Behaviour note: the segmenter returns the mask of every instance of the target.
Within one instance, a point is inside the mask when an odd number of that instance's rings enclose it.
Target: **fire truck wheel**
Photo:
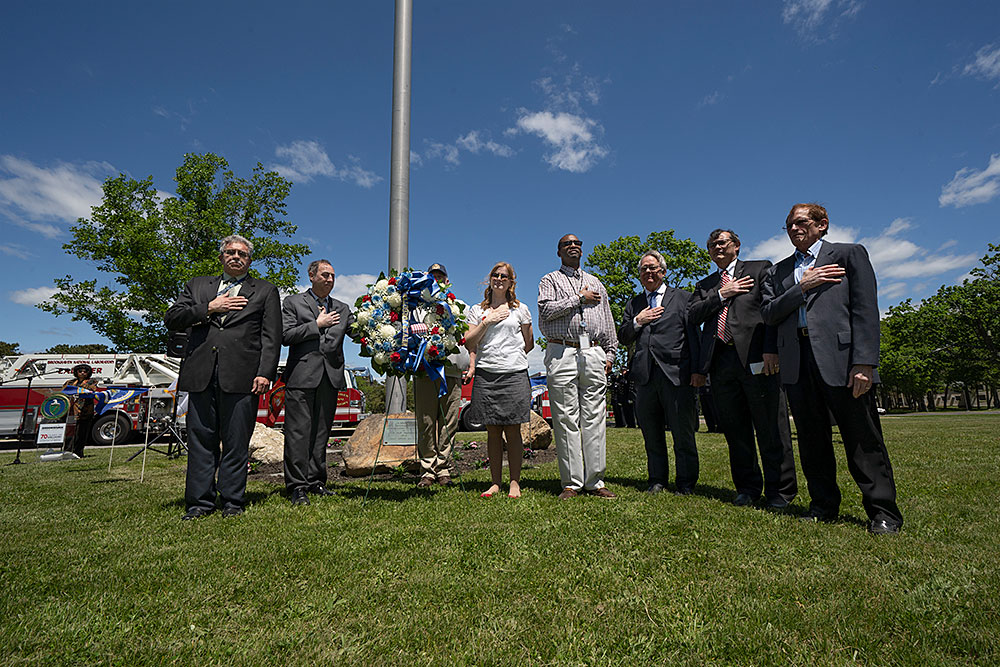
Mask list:
[[[112,444],[112,438],[114,438],[114,444],[117,446],[124,444],[130,435],[132,430],[131,420],[126,416],[117,411],[113,411],[98,418],[94,423],[92,430],[92,438],[95,444],[101,446],[107,446]],[[118,418],[117,433],[115,431],[115,419]]]
[[[461,410],[459,422],[459,431],[480,431],[484,430],[483,424],[474,421],[470,419],[466,410]]]

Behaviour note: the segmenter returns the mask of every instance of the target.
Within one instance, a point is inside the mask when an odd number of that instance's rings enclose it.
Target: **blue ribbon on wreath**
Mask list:
[[[443,362],[430,362],[424,356],[428,342],[422,335],[410,334],[407,339],[408,345],[404,356],[395,366],[402,371],[416,374],[422,370],[426,372],[429,378],[437,382],[439,398],[447,394],[447,387]]]
[[[436,286],[436,282],[431,274],[423,272],[415,271],[408,273],[403,273],[396,277],[396,287],[406,300],[408,306],[412,308],[423,303],[421,293],[425,288],[433,292]]]

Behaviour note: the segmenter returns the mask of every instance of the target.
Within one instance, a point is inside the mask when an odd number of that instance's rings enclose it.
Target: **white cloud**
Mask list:
[[[412,150],[410,152],[410,164],[419,166],[422,165],[423,160],[420,154]]]
[[[378,276],[373,274],[362,273],[360,274],[351,274],[337,275],[336,278],[334,288],[331,294],[333,297],[346,303],[352,307],[357,299],[367,292],[367,285],[375,282]]]
[[[784,0],[782,14],[784,24],[791,24],[794,28],[815,38],[815,34],[824,24],[828,25],[828,30],[832,33],[842,19],[853,19],[859,12],[864,4],[859,0]]]
[[[714,105],[721,101],[725,97],[724,93],[717,90],[710,94],[704,97],[698,105],[699,108],[710,106]]]
[[[34,306],[47,300],[53,296],[58,290],[53,286],[44,286],[42,287],[28,288],[9,292],[9,297],[11,301],[23,305]]]
[[[20,259],[28,259],[34,256],[34,255],[18,245],[14,244],[0,244],[0,253]]]
[[[824,239],[833,242],[857,242],[866,247],[880,281],[891,281],[880,287],[880,296],[886,299],[893,299],[919,290],[918,286],[904,281],[915,278],[926,279],[952,271],[973,266],[979,258],[976,254],[941,253],[941,250],[952,246],[952,242],[945,242],[936,252],[922,247],[905,237],[903,233],[915,228],[910,219],[898,218],[876,236],[863,237],[856,240],[858,233],[856,229],[831,226],[828,234]],[[782,233],[760,243],[740,255],[747,259],[766,258],[776,262],[790,255],[794,250],[786,234]]]
[[[600,159],[609,153],[598,141],[594,134],[602,130],[595,120],[563,112],[555,113],[548,111],[531,112],[521,109],[521,115],[517,121],[517,127],[520,131],[540,137],[550,149],[544,158],[552,167],[575,173],[587,172]]]
[[[539,372],[545,372],[546,370],[544,363],[544,350],[536,344],[531,351],[527,354],[528,368],[529,375]]]
[[[62,230],[47,222],[75,222],[77,218],[90,216],[92,207],[100,204],[103,194],[102,179],[116,172],[107,162],[89,162],[75,165],[61,162],[50,168],[41,167],[29,161],[10,155],[1,155],[0,160],[0,209],[14,224],[31,229],[48,237],[57,236]]]
[[[460,151],[476,154],[483,152],[506,158],[514,156],[515,152],[510,146],[493,141],[490,137],[488,132],[476,130],[470,130],[467,134],[460,136],[453,142],[448,144],[427,140],[426,142],[427,148],[422,155],[428,159],[441,158],[448,163],[456,166],[460,164]],[[418,164],[422,162],[421,156],[411,152],[411,163],[414,163],[414,155]]]
[[[278,145],[275,150],[275,156],[283,162],[270,165],[268,167],[294,182],[305,183],[312,181],[315,177],[322,176],[354,184],[369,189],[384,179],[374,173],[361,167],[359,159],[353,156],[348,156],[349,165],[337,167],[330,159],[322,145],[315,141],[298,140],[286,145]]]
[[[977,52],[975,59],[964,67],[963,74],[976,76],[988,79],[1000,80],[1000,47],[992,44],[981,47]]]
[[[1000,194],[1000,154],[992,154],[989,163],[985,169],[981,171],[968,167],[958,170],[951,181],[943,187],[939,200],[940,206],[953,206],[957,208],[988,202]]]

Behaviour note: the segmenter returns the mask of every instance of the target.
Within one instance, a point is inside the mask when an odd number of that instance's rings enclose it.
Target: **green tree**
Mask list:
[[[255,244],[252,272],[285,289],[294,286],[301,257],[309,246],[283,242],[297,230],[286,218],[286,199],[292,183],[258,163],[249,179],[235,176],[224,158],[210,154],[186,154],[175,175],[176,196],[162,199],[150,177],[139,181],[122,174],[104,181],[102,204],[93,208],[91,218],[81,218],[71,229],[73,240],[63,246],[66,252],[92,264],[108,278],[99,285],[97,279],[75,281],[70,274],[54,280],[58,293],[38,307],[58,316],[68,314],[75,321],[85,321],[122,351],[165,352],[167,335],[163,323],[164,313],[191,277],[219,272],[218,243],[225,235],[240,234]]]
[[[664,283],[692,291],[695,279],[707,274],[710,264],[710,257],[707,251],[692,240],[675,238],[673,230],[650,233],[643,242],[639,236],[622,236],[606,244],[597,244],[586,258],[585,267],[601,280],[608,292],[611,310],[615,321],[620,324],[627,301],[641,288],[638,279],[638,264],[642,254],[648,250],[656,250],[663,254],[667,267]],[[615,368],[620,368],[627,360],[626,354],[617,354]]]
[[[115,352],[105,344],[94,343],[92,344],[59,344],[51,347],[44,351],[47,354],[94,354],[111,353]]]
[[[0,341],[0,357],[5,356],[12,356],[21,354],[19,347],[19,343],[13,343],[4,341]]]
[[[667,267],[664,282],[670,286],[693,290],[694,281],[707,273],[710,265],[710,257],[707,251],[692,240],[675,238],[673,230],[650,233],[643,242],[639,236],[622,236],[606,244],[597,244],[586,258],[585,267],[601,280],[608,292],[613,316],[616,322],[620,322],[625,306],[630,298],[640,289],[638,278],[638,264],[642,254],[648,250],[657,250],[664,256]]]

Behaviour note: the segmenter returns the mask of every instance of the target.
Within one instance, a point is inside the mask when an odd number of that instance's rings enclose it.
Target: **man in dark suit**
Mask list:
[[[322,259],[309,263],[308,274],[312,287],[304,292],[287,297],[282,304],[282,342],[290,348],[283,376],[285,384],[284,467],[285,484],[293,505],[309,505],[307,493],[323,496],[334,495],[326,488],[327,476],[326,451],[330,430],[335,414],[338,391],[345,388],[343,342],[351,317],[350,306],[329,296],[335,281],[335,273],[330,261]]]
[[[238,516],[244,512],[249,444],[257,413],[259,396],[267,391],[276,374],[281,342],[280,300],[277,289],[268,282],[248,275],[254,246],[242,236],[232,235],[222,240],[219,256],[223,270],[222,276],[203,276],[192,279],[164,317],[169,330],[190,330],[188,348],[180,370],[178,390],[189,392],[189,409],[187,417],[188,459],[185,498],[187,510],[183,520],[197,519],[212,513],[216,507],[216,494],[222,499],[224,517]]]
[[[691,293],[664,285],[666,265],[660,252],[649,250],[639,260],[639,280],[645,289],[627,302],[618,336],[621,343],[635,343],[630,364],[631,376],[636,386],[636,417],[645,442],[649,480],[648,493],[658,493],[666,489],[669,473],[669,463],[665,438],[665,425],[670,422],[676,467],[676,494],[687,495],[693,491],[699,472],[699,463],[694,434],[697,429],[696,391],[691,383],[692,365],[699,357],[700,344],[697,330],[687,318]]]
[[[863,504],[869,519],[869,531],[875,534],[896,534],[904,523],[896,501],[896,485],[870,388],[879,380],[875,371],[879,358],[879,317],[875,274],[864,246],[823,241],[829,226],[827,211],[817,204],[796,204],[786,218],[786,229],[796,252],[767,271],[763,280],[761,313],[766,324],[778,327],[777,342],[781,374],[797,429],[801,462],[811,498],[810,510],[801,518],[814,521],[834,521],[838,516],[841,494],[837,484],[830,412],[836,421],[846,450],[849,470],[862,493]]]
[[[733,230],[716,229],[711,232],[706,247],[719,270],[699,282],[689,307],[689,317],[694,325],[704,324],[701,341],[701,356],[694,379],[696,386],[704,386],[707,375],[711,374],[711,390],[718,409],[718,417],[728,444],[731,472],[737,495],[733,503],[739,506],[748,506],[757,501],[763,492],[770,509],[786,508],[797,493],[796,474],[789,429],[779,430],[780,420],[788,421],[778,375],[778,360],[775,328],[764,325],[760,313],[760,282],[771,261],[739,261],[740,240]],[[761,464],[756,461],[759,447]]]

